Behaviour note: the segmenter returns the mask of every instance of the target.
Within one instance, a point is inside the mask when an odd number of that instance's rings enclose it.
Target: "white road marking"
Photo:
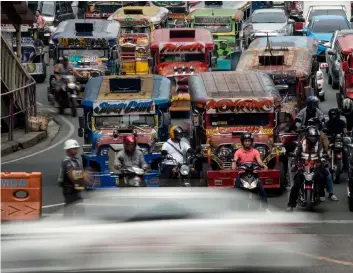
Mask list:
[[[11,160],[5,162],[1,162],[1,165],[3,165],[19,161],[35,156],[42,153],[50,150],[56,147],[61,144],[68,139],[73,135],[75,131],[75,127],[73,123],[72,123],[66,118],[62,116],[58,116],[69,126],[70,129],[68,135],[64,138],[60,140],[60,141],[50,146],[45,149],[31,154],[23,157]],[[54,113],[55,113],[55,111],[51,109],[48,110]],[[44,104],[38,103],[38,105],[42,105]]]
[[[64,203],[56,203],[58,204],[54,204],[42,206],[42,209],[44,209],[48,208],[62,206],[66,204]]]

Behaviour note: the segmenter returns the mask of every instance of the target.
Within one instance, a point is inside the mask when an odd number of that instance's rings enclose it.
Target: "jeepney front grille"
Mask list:
[[[232,162],[223,162],[224,169],[231,169],[232,166]]]
[[[176,85],[176,91],[179,92],[184,92],[188,91],[188,82],[189,76],[177,76],[175,77]]]

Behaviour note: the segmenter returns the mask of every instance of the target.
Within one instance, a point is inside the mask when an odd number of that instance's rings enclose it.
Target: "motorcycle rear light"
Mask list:
[[[240,170],[238,173],[241,174],[246,172],[244,170]]]
[[[312,186],[311,185],[307,185],[306,184],[305,189],[312,189]]]
[[[336,154],[336,156],[339,160],[340,159],[342,158],[342,154]]]

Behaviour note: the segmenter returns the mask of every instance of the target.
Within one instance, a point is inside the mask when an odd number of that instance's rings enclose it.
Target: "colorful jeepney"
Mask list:
[[[143,7],[124,7],[115,12],[108,20],[114,20],[120,23],[121,33],[118,39],[119,45],[118,49],[119,53],[120,74],[124,75],[145,74],[151,73],[150,46],[150,38],[155,29],[168,27],[167,26],[168,15],[169,11],[163,7],[149,6]]]
[[[295,21],[294,25],[293,34],[300,36],[304,34],[302,32],[305,25],[305,19],[303,16],[303,7],[301,3],[299,3],[303,1],[285,1],[284,9],[288,15],[290,19],[291,19]]]
[[[305,102],[308,95],[313,94],[312,91],[317,89],[315,78],[319,75],[323,76],[321,70],[319,73],[319,64],[316,59],[316,52],[318,44],[316,40],[303,37],[285,36],[287,37],[278,37],[258,38],[254,40],[248,49],[242,55],[238,64],[237,71],[258,71],[265,72],[271,75],[276,85],[284,85],[280,92],[283,98],[285,103],[293,104],[297,106],[296,112],[305,107]]]
[[[55,61],[59,61],[65,56],[69,58],[69,62],[82,74],[83,78],[76,79],[81,85],[81,89],[78,97],[80,101],[83,96],[85,85],[90,78],[104,75],[117,74],[117,60],[113,53],[116,48],[116,38],[119,34],[119,24],[113,21],[81,19],[63,21],[52,35],[52,40],[54,44],[54,48],[50,49],[49,55]],[[51,91],[52,85],[52,80],[54,77],[52,75],[49,88]]]
[[[117,1],[113,2],[109,1],[88,1],[84,16],[85,19],[106,19],[110,17],[114,12],[123,6],[123,2],[121,1]]]
[[[167,8],[169,10],[168,19],[168,27],[171,28],[182,28],[187,27],[187,23],[186,18],[190,11],[190,3],[187,1],[152,1],[152,4],[156,6]]]
[[[215,46],[214,54],[217,58],[217,66],[212,70],[230,71],[234,71],[236,67],[243,50],[243,46],[241,34],[243,17],[244,15],[242,11],[235,9],[228,9],[224,8],[220,9],[211,9],[206,8],[202,9],[196,9],[187,17],[191,22],[191,27],[194,28],[201,29],[200,28],[209,30],[213,35]]]
[[[189,82],[190,86],[192,123],[192,144],[203,148],[204,158],[197,162],[196,169],[202,170],[201,177],[209,187],[233,187],[238,172],[231,169],[232,161],[235,151],[240,148],[240,135],[245,132],[252,132],[254,136],[254,147],[259,150],[262,159],[270,169],[259,172],[261,180],[266,189],[276,189],[283,190],[287,182],[287,158],[279,137],[279,117],[281,97],[268,74],[257,72],[234,72],[208,72],[197,75],[191,76]]]
[[[99,173],[107,173],[109,177],[108,154],[109,146],[116,152],[123,147],[123,137],[127,134],[135,134],[137,137],[138,145],[145,155],[145,161],[155,169],[159,167],[153,162],[160,157],[160,153],[156,151],[156,147],[160,147],[157,142],[168,140],[168,133],[170,122],[169,108],[171,95],[171,83],[167,78],[157,75],[136,75],[134,76],[109,76],[92,78],[87,84],[86,90],[82,104],[84,109],[84,114],[79,119],[79,128],[78,132],[80,137],[84,137],[84,143],[83,147],[84,151],[83,158],[84,165]]]
[[[162,75],[172,79],[173,86],[170,112],[189,112],[190,108],[190,97],[188,89],[188,80],[189,76],[198,73],[208,71],[216,62],[216,58],[213,57],[214,45],[212,34],[208,30],[202,29],[159,29],[154,32],[151,41],[151,50],[156,74]]]

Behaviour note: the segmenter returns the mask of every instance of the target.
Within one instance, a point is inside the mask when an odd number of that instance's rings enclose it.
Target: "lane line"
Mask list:
[[[66,204],[64,203],[56,203],[58,204],[54,204],[42,206],[42,209],[50,208],[55,207],[62,206]]]
[[[318,256],[307,253],[300,253],[289,251],[292,252],[294,254],[299,255],[313,259],[320,260],[328,262],[337,264],[342,265],[353,267],[353,262],[341,260],[339,260],[324,256]]]
[[[62,139],[58,142],[46,148],[45,149],[20,158],[15,159],[4,162],[1,162],[1,165],[3,165],[19,161],[35,156],[42,153],[50,150],[56,147],[64,142],[72,136],[75,132],[75,128],[74,124],[70,122],[67,118],[59,115],[60,118],[68,125],[70,129],[68,135],[64,138]],[[51,109],[47,109],[50,111],[54,113],[55,113],[55,111]],[[39,102],[38,104],[40,105]]]

